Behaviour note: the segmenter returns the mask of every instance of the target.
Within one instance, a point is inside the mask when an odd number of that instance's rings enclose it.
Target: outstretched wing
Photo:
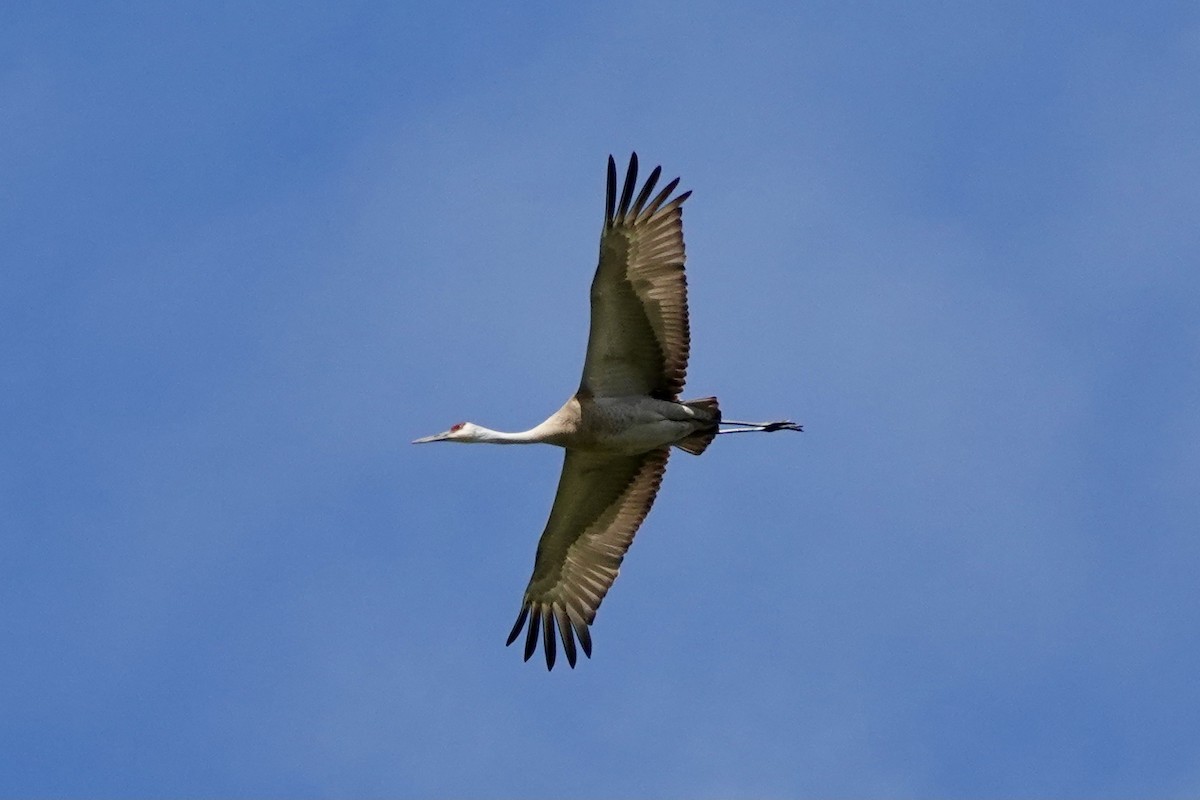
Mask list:
[[[616,196],[616,166],[611,155],[608,161],[606,213],[600,245],[599,263],[591,288],[591,319],[588,345],[580,391],[597,396],[647,395],[664,400],[676,400],[684,385],[689,351],[689,337],[681,205],[692,194],[689,190],[669,200],[680,179],[675,178],[650,200],[662,168],[655,167],[634,200],[638,163],[636,152],[631,157],[619,203]]]
[[[567,450],[556,496],[545,531],[539,541],[533,573],[522,600],[522,608],[506,644],[513,644],[528,619],[524,656],[527,661],[535,650],[541,631],[548,670],[554,667],[556,652],[555,625],[570,666],[576,663],[575,636],[589,659],[591,654],[591,639],[588,627],[618,574],[619,567],[660,486],[670,449],[663,448],[632,456],[614,456]]]

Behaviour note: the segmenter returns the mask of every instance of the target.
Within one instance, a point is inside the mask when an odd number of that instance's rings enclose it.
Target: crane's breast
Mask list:
[[[694,432],[699,423],[686,408],[676,403],[640,396],[626,398],[616,397],[596,398],[581,402],[579,424],[568,447],[587,451],[629,455],[642,453],[675,443]]]

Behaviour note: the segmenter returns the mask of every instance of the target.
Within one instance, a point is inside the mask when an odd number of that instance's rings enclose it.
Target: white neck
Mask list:
[[[477,437],[469,440],[474,443],[507,444],[528,444],[544,442],[549,431],[545,430],[544,423],[530,430],[519,432],[507,432],[497,431],[476,425],[478,432]]]

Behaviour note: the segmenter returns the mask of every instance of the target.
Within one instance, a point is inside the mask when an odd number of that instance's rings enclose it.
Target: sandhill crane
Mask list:
[[[578,391],[561,409],[531,430],[508,434],[463,421],[443,433],[414,440],[414,444],[440,441],[503,444],[547,443],[565,448],[564,464],[549,519],[538,545],[534,568],[507,644],[512,645],[528,621],[523,658],[530,660],[541,632],[548,670],[556,660],[555,625],[571,668],[576,664],[575,638],[590,659],[592,647],[589,627],[660,487],[671,446],[699,456],[718,434],[802,430],[801,426],[788,420],[764,423],[723,420],[715,397],[680,402],[690,350],[681,208],[691,191],[670,198],[680,179],[674,179],[650,199],[662,169],[656,166],[634,200],[639,160],[632,153],[619,201],[616,196],[617,171],[611,154],[608,160],[606,205],[598,266],[591,287],[591,322],[582,379]]]

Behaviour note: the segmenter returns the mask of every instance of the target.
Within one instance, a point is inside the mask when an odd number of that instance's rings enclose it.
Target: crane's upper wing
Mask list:
[[[662,448],[631,456],[613,456],[568,449],[549,521],[539,542],[533,573],[524,596],[521,610],[507,642],[511,646],[529,618],[524,656],[527,661],[536,649],[540,628],[548,670],[555,664],[555,624],[570,666],[576,663],[575,636],[590,659],[591,641],[588,627],[594,620],[596,611],[617,576],[620,565],[660,486],[670,449]]]
[[[689,352],[689,338],[681,204],[692,194],[688,191],[668,200],[678,183],[678,177],[649,199],[662,170],[656,166],[634,200],[638,163],[636,153],[632,155],[618,204],[616,194],[616,166],[611,155],[608,161],[606,210],[598,266],[591,288],[591,326],[580,391],[599,396],[649,395],[663,400],[676,400],[684,384]]]

